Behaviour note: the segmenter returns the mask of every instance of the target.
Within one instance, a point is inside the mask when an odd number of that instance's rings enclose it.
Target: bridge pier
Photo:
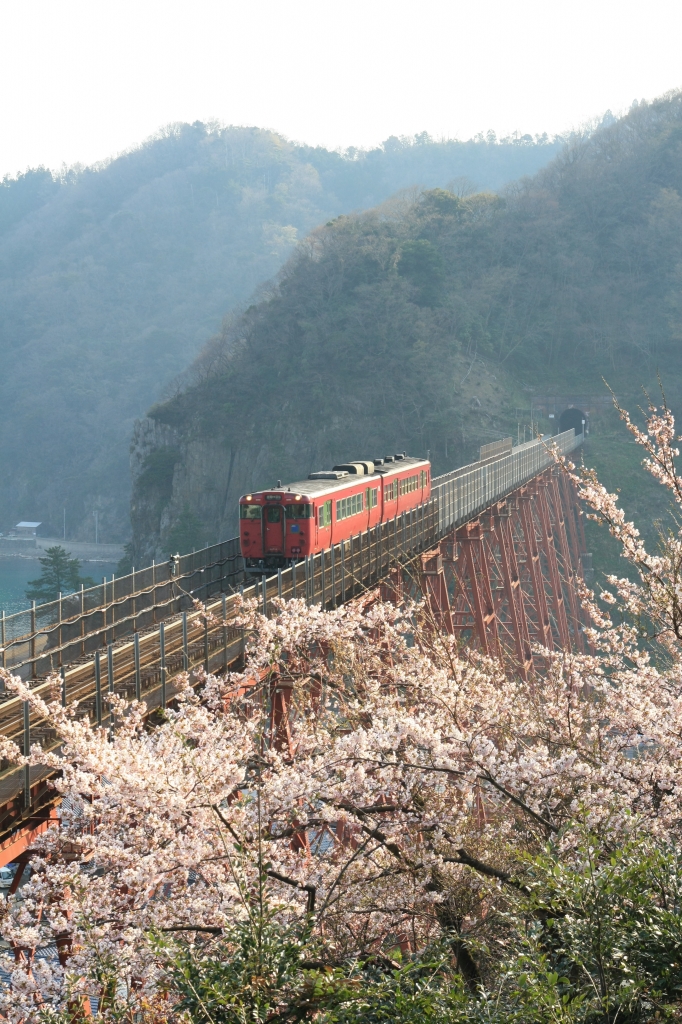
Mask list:
[[[453,579],[454,588],[453,621],[455,632],[464,640],[464,634],[476,637],[483,653],[500,658],[502,654],[490,567],[489,553],[486,549],[484,526],[480,518],[459,528],[456,532],[454,542],[449,550],[452,554],[445,564]],[[455,549],[458,553],[455,559]]]
[[[582,574],[581,559],[585,547],[580,532],[581,522],[575,489],[560,470],[553,466],[487,509],[483,515],[455,529],[435,547],[420,556],[422,591],[435,623],[490,656],[512,658],[517,672],[524,679],[542,667],[542,657],[532,650],[534,644],[545,649],[586,650],[577,581]]]
[[[447,585],[443,569],[443,558],[439,547],[420,555],[422,588],[426,602],[430,610],[436,625],[439,629],[450,634],[454,632]]]

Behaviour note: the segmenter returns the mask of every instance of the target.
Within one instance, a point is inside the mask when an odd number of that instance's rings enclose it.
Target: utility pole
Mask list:
[[[66,540],[66,508],[64,508],[63,511],[63,539]]]
[[[95,510],[93,513],[95,520],[95,544],[99,544],[98,537],[98,510]]]

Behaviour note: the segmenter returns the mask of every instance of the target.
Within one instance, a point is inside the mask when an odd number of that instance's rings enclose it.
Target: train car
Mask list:
[[[308,479],[241,496],[239,504],[241,550],[247,569],[254,571],[282,567],[325,549],[417,506],[427,500],[431,493],[431,466],[428,460],[408,457],[403,453],[381,459],[346,463],[327,470],[311,473]]]

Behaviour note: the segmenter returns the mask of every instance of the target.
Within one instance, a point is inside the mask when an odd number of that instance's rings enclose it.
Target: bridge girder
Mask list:
[[[515,669],[525,680],[531,672],[541,670],[543,658],[534,648],[586,651],[578,586],[582,573],[581,556],[584,552],[584,537],[576,490],[570,480],[554,466],[486,510],[485,514],[457,528],[433,549],[421,555],[422,591],[435,622],[470,646],[474,646],[486,654],[513,661]]]

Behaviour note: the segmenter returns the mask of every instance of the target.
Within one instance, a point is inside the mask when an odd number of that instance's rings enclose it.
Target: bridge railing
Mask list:
[[[243,580],[243,566],[238,537],[138,571],[7,617],[2,616],[0,642],[2,665],[26,677],[35,678],[84,658],[102,648],[136,632],[143,632],[191,605],[191,597],[206,601],[215,594],[234,590]],[[533,440],[514,448],[509,455],[495,455],[491,446],[481,451],[490,457],[434,478],[431,491],[438,502],[438,528],[441,535],[480,512],[495,500],[539,473],[552,462],[548,440],[564,454],[582,443],[582,435],[575,436],[572,430],[543,441]]]
[[[223,542],[131,573],[74,593],[62,595],[60,599],[7,616],[3,612],[0,622],[0,664],[16,672],[27,668],[34,677],[84,657],[103,645],[135,632],[144,630],[180,610],[183,601],[188,605],[186,594],[204,600],[242,581],[243,564],[238,537]]]
[[[575,435],[573,428],[554,437],[547,435],[541,440],[533,440],[512,449],[510,454],[465,466],[434,478],[432,482],[432,494],[439,500],[439,529],[442,535],[470,519],[494,502],[540,473],[553,462],[552,448],[556,447],[561,454],[566,454],[583,443],[583,434]]]
[[[272,613],[274,599],[301,598],[325,608],[334,607],[377,585],[390,569],[435,546],[453,528],[470,519],[551,465],[554,459],[545,443],[533,441],[514,449],[508,458],[470,465],[433,479],[432,498],[421,506],[298,563],[240,589],[244,599],[255,599],[264,614]],[[236,662],[244,654],[245,634],[235,623],[241,595],[224,593],[206,600],[206,612],[181,607],[176,596],[163,603],[165,621],[116,643],[99,630],[95,655],[62,669],[61,698],[64,705],[79,700],[78,713],[99,724],[109,724],[108,693],[143,699],[150,712],[167,704],[177,690],[174,678],[183,670],[219,671]],[[46,750],[58,747],[60,741],[22,701],[8,694],[0,702],[0,734],[13,738],[23,750],[27,750],[38,739]],[[40,801],[50,769],[39,767],[18,769],[0,765],[0,807],[17,804],[26,808]],[[582,435],[574,436],[573,431],[551,439],[564,454],[582,444]],[[36,680],[35,690],[47,698],[49,683]],[[165,578],[164,585],[172,587],[172,581]]]
[[[254,581],[250,586],[240,588],[241,594],[224,594],[206,602],[205,611],[184,610],[145,632],[95,651],[95,657],[63,669],[60,684],[62,704],[69,705],[78,700],[78,715],[89,718],[95,724],[109,725],[108,694],[144,700],[150,713],[168,704],[178,690],[177,675],[184,670],[221,671],[244,655],[245,632],[234,623],[241,598],[255,600],[260,610],[270,616],[275,599],[299,598],[329,609],[377,585],[394,565],[406,562],[438,541],[438,506],[435,498],[387,523],[383,523],[277,573]],[[58,749],[61,739],[20,699],[7,694],[0,702],[0,734],[15,740],[22,750],[29,751],[32,743],[39,741],[45,750]],[[13,805],[18,813],[50,797],[44,787],[53,770],[40,766],[19,769],[0,764],[0,809]],[[48,682],[37,681],[33,689],[45,699],[51,698]],[[9,809],[4,820],[12,817]]]

